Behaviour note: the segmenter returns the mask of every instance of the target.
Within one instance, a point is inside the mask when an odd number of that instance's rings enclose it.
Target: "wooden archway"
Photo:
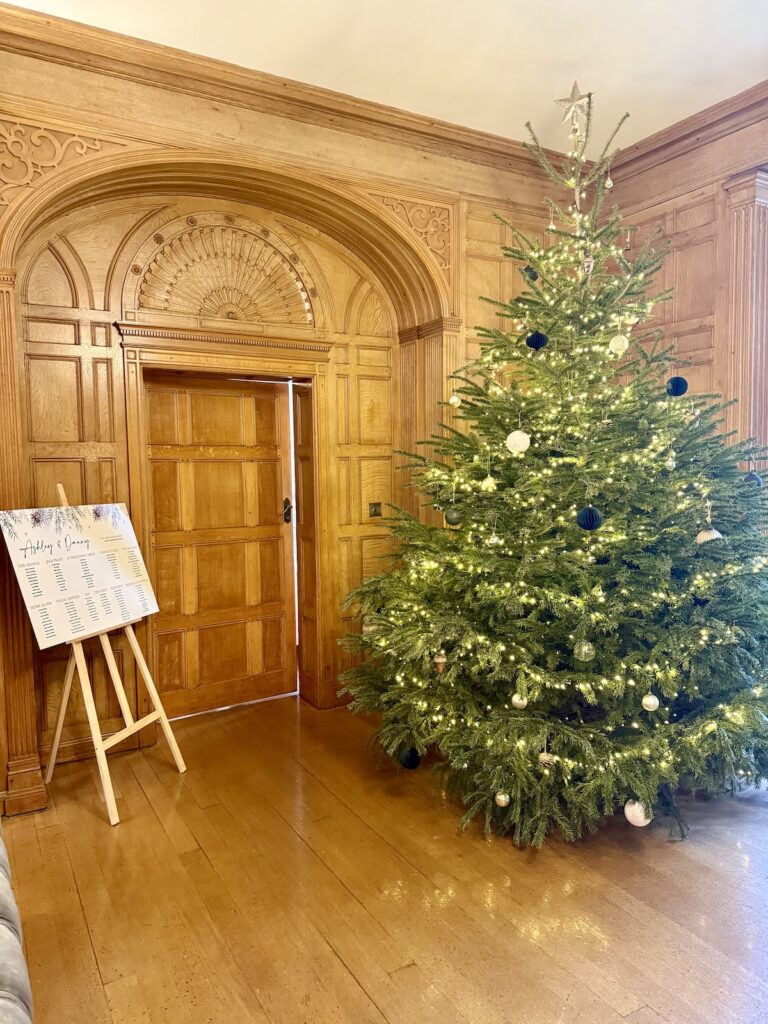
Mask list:
[[[0,412],[5,445],[0,453],[0,507],[22,507],[31,504],[31,490],[25,461],[22,457],[23,435],[14,289],[17,252],[31,232],[85,206],[144,194],[199,197],[249,203],[300,220],[343,245],[371,270],[383,286],[397,322],[401,356],[401,445],[409,447],[428,432],[424,411],[443,396],[444,377],[456,367],[459,350],[459,322],[451,316],[446,280],[424,246],[388,211],[362,195],[319,176],[216,152],[143,150],[96,157],[49,175],[7,209],[0,231],[0,273],[0,382],[7,399]],[[8,773],[6,811],[12,813],[46,806],[40,770],[30,634],[10,573],[4,570],[0,588],[0,638],[5,697]]]

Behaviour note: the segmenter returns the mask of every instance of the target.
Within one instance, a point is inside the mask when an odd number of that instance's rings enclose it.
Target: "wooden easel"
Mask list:
[[[154,710],[136,721],[132,714],[107,633],[101,632],[73,641],[65,675],[63,693],[45,777],[46,784],[51,782],[75,671],[79,679],[110,823],[115,826],[119,820],[106,754],[109,749],[148,725],[159,721],[179,773],[185,773],[186,767],[157,690],[133,629],[133,622],[122,627],[132,651]],[[94,636],[98,636],[125,724],[124,728],[105,740],[102,735],[82,643]],[[63,485],[56,484],[62,506],[69,505]]]

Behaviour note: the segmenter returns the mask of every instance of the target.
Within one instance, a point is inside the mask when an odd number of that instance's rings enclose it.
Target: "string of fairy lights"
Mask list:
[[[603,198],[612,187],[610,143],[595,163],[586,161],[592,97],[575,89],[563,103],[572,141],[565,168],[557,169],[534,140],[534,147],[552,178],[571,192],[567,210],[550,201],[549,245],[534,244],[510,225],[515,243],[505,253],[522,263],[527,290],[521,300],[498,306],[513,328],[485,331],[487,343],[472,372],[448,399],[448,407],[469,426],[451,437],[452,457],[443,462],[424,458],[417,468],[418,484],[446,520],[441,542],[408,545],[400,558],[409,596],[365,615],[363,644],[394,664],[394,700],[413,709],[423,742],[494,757],[492,802],[502,814],[512,803],[508,781],[533,760],[541,778],[579,785],[637,762],[652,770],[657,783],[676,780],[681,767],[718,740],[720,728],[749,726],[748,701],[767,692],[761,683],[746,684],[712,709],[709,721],[679,713],[679,699],[696,702],[714,686],[710,677],[695,670],[702,650],[739,653],[749,638],[745,629],[718,617],[693,614],[765,570],[768,558],[760,552],[741,558],[732,550],[694,566],[697,551],[723,540],[729,510],[718,507],[721,489],[712,467],[729,461],[728,485],[738,478],[737,460],[712,442],[718,424],[706,402],[687,395],[688,382],[676,373],[662,385],[658,376],[672,361],[652,333],[637,333],[667,293],[646,297],[643,291],[662,259],[643,247],[630,261],[618,213],[599,220]],[[632,797],[624,809],[632,824],[648,824],[652,810]],[[644,561],[643,586],[634,585],[631,568],[615,569],[629,551]],[[651,646],[645,633],[663,612],[670,618],[662,640]],[[454,757],[453,768],[470,771],[474,764],[465,754]],[[753,468],[743,481],[757,491],[763,482]],[[481,680],[469,701],[463,679]],[[506,519],[518,524],[514,533],[502,527]],[[480,738],[458,742],[461,731]]]

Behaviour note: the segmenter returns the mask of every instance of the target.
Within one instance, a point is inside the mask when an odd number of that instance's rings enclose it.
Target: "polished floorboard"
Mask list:
[[[455,829],[460,810],[427,768],[398,774],[365,749],[371,727],[344,711],[320,712],[285,699],[178,722],[175,729],[190,771],[176,775],[163,745],[110,758],[122,823],[113,830],[106,822],[91,761],[62,766],[54,778],[51,810],[7,820],[5,830],[24,927],[38,1024],[481,1024],[763,1024],[768,1016],[768,792],[748,792],[732,799],[687,804],[692,836],[684,843],[669,842],[666,827],[636,830],[618,818],[578,845],[552,841],[541,851],[518,851],[508,840]]]

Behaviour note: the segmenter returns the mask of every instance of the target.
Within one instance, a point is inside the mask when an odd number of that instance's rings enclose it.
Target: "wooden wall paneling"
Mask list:
[[[31,630],[5,547],[2,543],[0,553],[0,651],[4,697],[2,754],[4,771],[4,813],[17,813],[43,808],[48,805],[40,764]],[[16,333],[17,312],[14,301],[15,271],[0,269],[0,392],[4,396],[0,406],[0,435],[4,439],[0,449],[0,508],[28,507],[30,496],[28,466],[22,455],[24,445],[18,348]]]
[[[297,382],[293,389],[294,415],[295,507],[298,591],[297,604],[299,646],[298,657],[299,686],[302,697],[318,707],[321,700],[318,641],[318,613],[321,597],[318,593],[317,550],[317,501],[315,481],[316,472],[313,397],[311,385],[306,382]]]
[[[725,183],[728,266],[727,289],[729,352],[728,394],[740,397],[739,403],[732,411],[732,424],[742,437],[757,436],[764,444],[768,438],[768,401],[766,397],[766,381],[768,377],[768,173],[760,168],[736,176]]]

